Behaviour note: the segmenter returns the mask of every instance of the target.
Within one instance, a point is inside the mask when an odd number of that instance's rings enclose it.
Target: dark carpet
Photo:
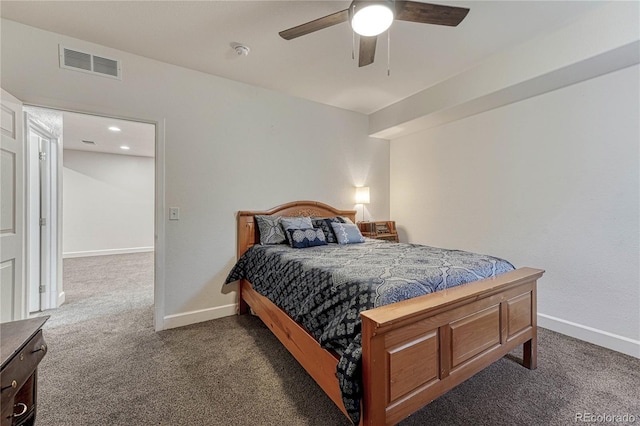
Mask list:
[[[46,312],[52,316],[43,329],[50,349],[39,367],[39,404],[36,424],[44,426],[73,425],[350,425],[347,420],[258,318],[250,316],[230,317],[157,333],[153,329],[153,261],[151,252],[137,254],[68,259],[64,261],[64,285],[67,303],[57,310]],[[546,330],[539,329],[538,369],[532,372],[518,364],[519,353],[514,353],[502,359],[405,420],[401,425],[576,425],[576,415],[633,415],[640,425],[640,360]]]

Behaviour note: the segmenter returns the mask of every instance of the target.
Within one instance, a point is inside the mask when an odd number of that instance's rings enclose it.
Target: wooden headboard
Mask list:
[[[321,217],[344,216],[349,218],[355,223],[356,210],[340,210],[326,204],[315,201],[295,201],[278,206],[266,211],[239,211],[237,218],[237,258],[240,258],[243,253],[250,247],[259,242],[259,235],[257,227],[254,220],[254,215],[290,216],[308,216]]]

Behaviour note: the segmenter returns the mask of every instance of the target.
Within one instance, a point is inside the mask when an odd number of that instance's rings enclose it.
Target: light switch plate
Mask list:
[[[179,207],[170,207],[169,210],[169,220],[179,220],[180,218],[180,211]]]

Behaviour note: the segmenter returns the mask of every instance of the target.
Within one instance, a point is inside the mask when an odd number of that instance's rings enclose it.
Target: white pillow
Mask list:
[[[290,229],[313,229],[313,225],[310,217],[280,217],[280,224],[284,232],[285,237],[289,245],[291,245],[290,235],[288,231]]]
[[[358,228],[356,224],[342,223],[331,223],[338,241],[338,244],[345,244],[364,243],[365,241],[363,236]]]

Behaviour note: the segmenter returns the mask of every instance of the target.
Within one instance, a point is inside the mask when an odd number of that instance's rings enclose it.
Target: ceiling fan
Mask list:
[[[388,29],[394,20],[398,20],[438,25],[457,26],[466,16],[469,11],[469,8],[456,7],[411,1],[391,0],[370,1],[362,0],[353,0],[349,8],[280,32],[279,35],[287,41],[349,20],[353,29],[360,36],[359,45],[359,68],[371,64],[374,60],[377,41],[377,36]]]

